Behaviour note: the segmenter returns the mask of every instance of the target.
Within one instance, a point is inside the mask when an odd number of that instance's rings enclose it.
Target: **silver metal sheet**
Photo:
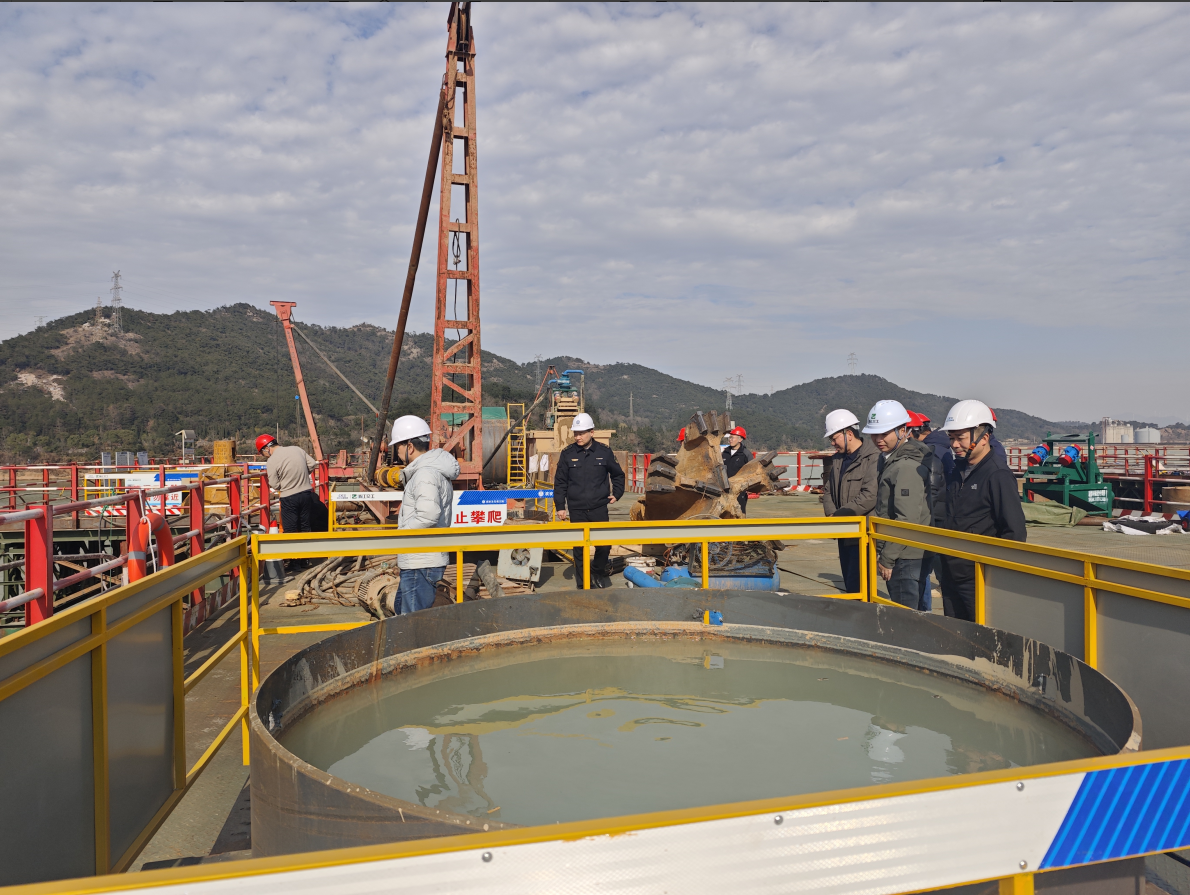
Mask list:
[[[89,652],[0,702],[0,787],[0,840],[4,845],[4,858],[0,862],[0,886],[93,875],[95,868],[94,843],[94,786],[92,752],[91,659]]]
[[[89,617],[67,625],[57,631],[42,637],[16,649],[7,655],[0,656],[0,680],[4,680],[57,652],[64,649],[88,636],[91,632],[91,621]]]
[[[943,530],[932,530],[928,532],[910,531],[896,528],[879,519],[871,518],[873,529],[878,538],[881,534],[910,539],[923,545],[927,544],[934,548],[948,548],[991,559],[999,559],[1046,570],[1081,576],[1085,570],[1082,561],[1021,549],[1013,542],[992,545],[975,542],[952,536]]]
[[[1190,581],[1181,578],[1097,564],[1094,568],[1095,577],[1102,580],[1177,596],[1190,599]]]
[[[186,592],[200,587],[202,582],[211,578],[227,567],[232,558],[225,553],[221,552],[207,559],[195,563],[178,572],[167,570],[150,579],[150,583],[133,595],[115,603],[108,608],[108,624],[110,625],[163,596],[180,591]]]
[[[1084,660],[1084,587],[992,566],[985,566],[985,618],[986,624],[1046,643]]]
[[[1098,616],[1099,670],[1123,689],[1138,706],[1143,724],[1143,745],[1146,750],[1190,744],[1190,678],[1190,613],[1182,607],[1098,591]]]
[[[109,768],[111,811],[111,837],[113,860],[121,855],[162,806],[173,789],[173,707],[171,610],[167,607],[112,640],[108,648],[109,738]]]

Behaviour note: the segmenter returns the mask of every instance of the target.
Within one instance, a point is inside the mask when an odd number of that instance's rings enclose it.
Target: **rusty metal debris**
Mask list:
[[[334,557],[305,571],[297,580],[295,589],[281,605],[287,607],[320,603],[348,606],[361,606],[379,620],[395,615],[395,597],[400,575],[395,555],[363,557]]]
[[[773,451],[758,456],[745,465],[735,476],[729,479],[723,462],[720,444],[723,436],[731,428],[728,414],[695,412],[686,428],[686,435],[676,454],[656,454],[647,471],[644,496],[632,509],[631,518],[635,520],[658,520],[703,518],[710,519],[743,517],[737,500],[741,493],[764,493],[775,489],[775,484],[785,467],[772,465],[778,452]]]

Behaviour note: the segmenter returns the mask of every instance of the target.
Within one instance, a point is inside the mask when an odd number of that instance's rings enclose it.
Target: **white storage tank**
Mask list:
[[[1134,433],[1135,443],[1154,444],[1161,443],[1160,430],[1155,428],[1137,428]]]

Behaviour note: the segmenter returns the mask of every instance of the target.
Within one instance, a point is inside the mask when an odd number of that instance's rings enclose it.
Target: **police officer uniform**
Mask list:
[[[611,494],[618,501],[624,493],[625,476],[612,451],[608,446],[593,440],[584,448],[573,442],[561,451],[554,481],[554,501],[556,510],[568,510],[570,520],[576,522],[605,522],[609,520],[608,508]],[[595,547],[592,565],[592,580],[603,586],[596,580],[607,576],[610,546]],[[583,548],[573,548],[577,585],[582,587]]]

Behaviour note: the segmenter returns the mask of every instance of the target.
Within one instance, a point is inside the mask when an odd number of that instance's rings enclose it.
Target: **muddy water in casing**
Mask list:
[[[391,675],[351,690],[310,712],[280,737],[284,747],[319,768],[362,787],[432,808],[525,826],[797,794],[1074,759],[1101,754],[1086,738],[1033,708],[973,684],[903,665],[854,655],[788,646],[737,642],[579,640],[562,643],[498,647],[469,673],[467,658]]]

